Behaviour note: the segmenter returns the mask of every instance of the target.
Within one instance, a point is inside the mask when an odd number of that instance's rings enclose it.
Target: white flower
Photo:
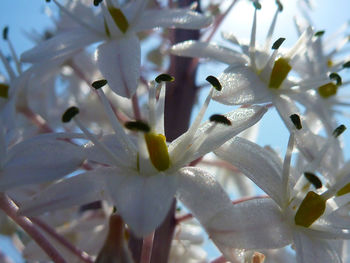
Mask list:
[[[288,234],[280,244],[280,248],[290,241],[294,244],[298,263],[315,262],[342,262],[336,248],[338,244],[334,239],[350,239],[349,225],[345,225],[342,220],[345,215],[341,216],[342,204],[348,202],[350,198],[345,194],[349,193],[349,183],[350,174],[346,165],[335,174],[336,182],[323,188],[322,183],[312,169],[312,164],[304,168],[302,176],[295,171],[290,169],[290,163],[294,137],[292,133],[283,165],[279,158],[252,142],[237,137],[216,151],[220,157],[238,167],[253,181],[272,198],[260,202],[270,206],[269,210],[261,211],[263,216],[280,215],[282,222],[278,222],[283,231]],[[261,226],[261,219],[252,217],[249,224],[251,229],[247,228],[246,236],[241,239],[249,241],[246,250],[250,246],[265,248],[268,237],[259,237],[254,233],[255,227]],[[237,207],[235,209],[256,209],[255,204],[249,201],[240,203],[241,208]],[[217,215],[217,223],[226,221]],[[272,219],[267,227],[276,224]],[[228,221],[231,215],[226,213]],[[310,186],[317,190],[309,190]],[[227,238],[228,244],[231,239]],[[330,220],[331,216],[335,220]],[[249,239],[253,236],[254,240]],[[240,241],[235,240],[236,244]]]
[[[123,219],[137,236],[144,236],[148,234],[160,225],[169,209],[178,186],[178,180],[179,174],[187,170],[186,166],[192,161],[217,148],[230,138],[257,122],[267,110],[263,107],[258,106],[238,109],[220,117],[232,125],[224,125],[217,120],[199,125],[210,101],[213,90],[211,90],[201,110],[189,130],[167,146],[164,134],[164,111],[165,93],[164,82],[150,87],[149,100],[148,124],[139,121],[125,123],[126,127],[137,132],[137,138],[127,135],[124,129],[115,117],[102,89],[97,89],[116,134],[107,135],[98,140],[83,126],[78,117],[72,118],[94,144],[87,144],[88,159],[104,164],[104,166],[88,172],[72,177],[50,187],[39,195],[32,201],[25,204],[21,209],[24,214],[32,214],[76,204],[82,204],[101,199],[111,199]],[[75,114],[77,109],[72,108],[64,114],[70,118]],[[159,91],[159,100],[155,99]]]
[[[268,33],[265,45],[261,48],[256,45],[257,10],[255,10],[249,46],[238,40],[233,34],[224,33],[223,37],[242,50],[242,53],[236,51],[216,44],[194,41],[187,41],[174,45],[171,49],[171,53],[182,56],[210,58],[229,65],[221,74],[218,78],[223,87],[222,92],[214,92],[213,99],[228,105],[234,105],[264,103],[272,103],[276,108],[280,115],[284,115],[288,116],[293,113],[287,111],[291,106],[286,104],[286,100],[280,98],[285,97],[292,102],[297,101],[312,111],[317,111],[316,103],[309,104],[307,98],[310,94],[305,92],[308,90],[314,90],[323,85],[325,85],[331,81],[327,72],[309,77],[303,76],[296,78],[296,72],[293,70],[295,65],[300,67],[300,58],[306,51],[306,45],[314,35],[313,31],[310,27],[305,30],[294,46],[287,51],[279,52],[279,48],[283,42],[284,38],[277,39],[272,46],[272,55],[269,51],[272,35],[276,22],[278,11],[277,11]],[[333,125],[327,123],[328,127]]]
[[[121,6],[117,5],[115,1],[107,0],[100,4],[102,11],[95,14],[92,9],[78,2],[82,6],[79,8],[75,8],[73,13],[66,9],[55,0],[53,1],[61,8],[62,12],[69,15],[79,26],[68,28],[54,37],[40,44],[34,48],[22,54],[22,61],[34,63],[49,61],[61,58],[62,56],[67,57],[92,43],[104,41],[97,48],[95,54],[95,59],[100,70],[104,77],[108,80],[113,91],[124,97],[130,97],[135,93],[140,75],[140,70],[141,56],[140,43],[137,33],[159,27],[167,28],[172,27],[188,29],[198,29],[207,26],[211,23],[211,18],[186,9],[173,9],[151,10],[146,9],[148,2],[143,0],[132,1]]]

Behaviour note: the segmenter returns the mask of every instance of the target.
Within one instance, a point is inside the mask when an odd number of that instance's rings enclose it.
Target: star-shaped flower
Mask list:
[[[96,49],[95,54],[95,59],[102,74],[109,82],[112,89],[119,95],[126,97],[131,97],[135,92],[139,80],[140,72],[141,56],[140,41],[136,33],[157,28],[167,28],[171,27],[187,29],[199,29],[207,26],[212,22],[211,18],[188,9],[164,9],[160,10],[146,9],[148,1],[141,0],[131,1],[122,5],[117,5],[115,1],[108,0],[100,3],[101,11],[96,14],[90,7],[79,1],[74,5],[70,5],[71,10],[67,9],[54,0],[64,14],[67,15],[79,25],[73,27],[69,27],[50,39],[41,43],[32,49],[22,54],[21,59],[26,62],[37,63],[58,59],[63,56],[67,57],[93,43],[102,42]]]
[[[165,87],[164,80],[171,79],[166,75],[161,75],[155,79],[159,82],[151,85],[149,95],[147,122],[135,121],[125,123],[126,128],[135,132],[136,137],[126,133],[124,128],[115,117],[109,104],[101,88],[106,82],[102,80],[94,83],[106,109],[115,133],[104,136],[99,140],[85,128],[76,115],[78,112],[77,108],[70,108],[63,117],[64,120],[73,119],[84,132],[91,142],[85,146],[90,160],[104,164],[104,166],[88,172],[72,177],[50,187],[39,195],[32,201],[25,204],[22,208],[22,214],[32,214],[77,204],[82,204],[101,199],[108,199],[115,205],[119,214],[137,236],[145,236],[161,224],[169,209],[179,184],[178,176],[189,168],[185,167],[192,161],[217,148],[229,139],[258,121],[266,111],[265,107],[256,106],[238,109],[225,115],[214,115],[210,121],[200,124],[213,92],[212,88],[203,106],[188,131],[168,145],[164,135],[164,115]]]

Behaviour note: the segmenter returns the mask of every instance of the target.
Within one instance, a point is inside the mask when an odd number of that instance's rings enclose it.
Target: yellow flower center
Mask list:
[[[170,156],[169,158],[168,148],[166,144],[166,140],[165,136],[161,134],[157,134],[152,132],[149,132],[144,134],[144,136],[147,146],[151,162],[157,170],[162,171],[167,170],[170,166]]]
[[[326,206],[326,200],[319,195],[311,191],[309,192],[308,192],[306,196],[300,205],[295,215],[295,224],[301,226],[306,227],[310,227],[318,218],[322,216],[325,210]]]
[[[289,60],[282,57],[275,61],[270,77],[269,84],[268,83],[269,88],[274,89],[279,89],[282,83],[286,78],[288,74],[291,70],[292,68],[289,63]]]
[[[338,87],[337,85],[331,82],[329,83],[328,83],[319,87],[318,90],[319,95],[324,98],[328,98],[336,94]]]

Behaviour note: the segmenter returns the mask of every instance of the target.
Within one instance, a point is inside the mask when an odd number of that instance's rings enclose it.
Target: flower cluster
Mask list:
[[[17,57],[7,26],[3,30],[3,42],[7,44],[8,56],[0,50],[1,69],[0,84],[0,234],[10,237],[21,256],[30,262],[187,262],[192,263],[209,262],[212,252],[206,251],[204,242],[212,242],[221,253],[213,262],[261,263],[266,262],[349,262],[348,250],[350,235],[350,162],[345,160],[345,147],[341,137],[347,127],[337,121],[338,114],[348,115],[343,108],[350,105],[343,91],[349,84],[347,76],[350,63],[347,59],[348,25],[343,26],[331,39],[335,44],[330,46],[323,31],[318,31],[309,15],[314,6],[308,1],[297,1],[301,13],[294,18],[298,39],[287,49],[284,37],[274,37],[280,13],[289,7],[276,0],[276,8],[264,43],[259,43],[257,34],[260,30],[259,15],[265,2],[240,0],[253,12],[250,40],[246,41],[232,32],[220,32],[229,45],[212,42],[213,34],[222,29],[221,23],[230,11],[243,8],[234,0],[228,5],[215,1],[81,0],[68,1],[52,0],[45,4],[58,12],[54,19],[55,28],[43,34],[28,34],[37,44]],[[257,140],[265,114],[275,109],[289,134],[284,161],[274,144],[262,147]],[[202,78],[196,71],[204,58],[227,66],[217,77],[208,72],[205,85],[196,85]],[[212,99],[218,104],[234,106],[230,111],[206,116]],[[190,124],[190,117],[200,86],[206,96]],[[0,262],[11,262],[5,251],[0,247]],[[205,231],[210,241],[204,240]]]

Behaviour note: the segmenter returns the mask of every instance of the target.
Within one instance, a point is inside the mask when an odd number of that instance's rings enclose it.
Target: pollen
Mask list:
[[[322,216],[325,210],[326,206],[326,200],[319,195],[314,192],[310,191],[311,192],[308,192],[306,196],[300,205],[295,215],[295,224],[301,226],[306,227],[310,227],[318,218]]]
[[[269,88],[274,89],[279,89],[281,85],[286,78],[288,74],[291,70],[292,68],[290,64],[289,63],[288,59],[283,58],[279,58],[279,59],[275,61],[274,66],[273,66],[269,82]]]
[[[319,95],[324,98],[328,98],[336,94],[338,88],[336,84],[329,82],[331,83],[328,83],[319,87],[318,90]]]
[[[166,139],[164,135],[160,134],[156,134],[152,132],[148,132],[150,133],[145,133],[144,137],[146,142],[150,158],[152,163],[157,170],[162,171],[167,170],[170,166],[170,159],[167,146],[166,143]]]

